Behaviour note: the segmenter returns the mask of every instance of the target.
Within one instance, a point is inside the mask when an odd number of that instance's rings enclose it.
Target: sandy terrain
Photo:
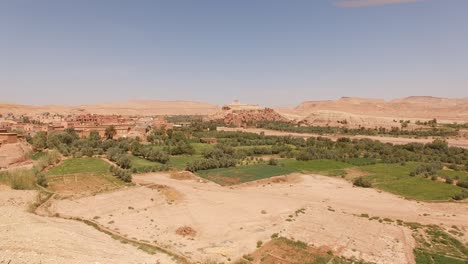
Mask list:
[[[357,136],[345,135],[322,135],[310,133],[301,133],[287,132],[272,130],[256,128],[237,128],[221,127],[217,127],[217,130],[224,131],[239,131],[246,132],[255,133],[259,134],[263,132],[265,135],[276,136],[289,136],[306,138],[313,137],[326,137],[331,139],[336,140],[341,137],[347,137],[353,139],[361,139],[365,138],[369,139],[376,140],[386,143],[399,144],[405,144],[414,142],[419,143],[428,143],[432,142],[435,138],[413,138],[395,137],[373,136],[369,136],[361,135]],[[451,138],[446,140],[450,146],[459,147],[468,149],[468,138],[459,138],[453,139]]]
[[[161,253],[150,255],[132,246],[123,244],[85,224],[75,221],[53,218],[42,217],[26,212],[28,205],[36,199],[36,191],[16,191],[0,186],[0,263],[9,263],[13,264],[66,263],[80,264],[89,263],[140,263],[155,264],[158,260],[162,263],[174,263],[171,258]]]
[[[157,243],[194,260],[213,259],[220,261],[235,260],[243,255],[254,251],[258,240],[267,241],[273,233],[278,233],[282,236],[295,238],[317,246],[329,247],[344,256],[353,256],[380,263],[414,263],[414,257],[412,251],[415,242],[408,228],[392,223],[373,221],[357,216],[363,213],[376,216],[428,224],[456,225],[466,233],[468,226],[468,204],[440,203],[430,204],[406,200],[390,194],[371,189],[354,188],[350,183],[340,179],[314,175],[289,175],[286,181],[269,180],[232,187],[222,187],[213,183],[196,180],[178,180],[171,178],[169,174],[155,173],[144,175],[133,176],[136,182],[148,186],[138,186],[100,195],[72,200],[56,200],[49,210],[68,216],[77,216],[95,220],[101,224],[124,235]],[[196,231],[196,236],[181,236],[175,233],[181,227],[189,227]],[[155,185],[165,187],[166,191],[151,187]],[[167,190],[170,190],[172,198],[168,199]]]
[[[219,108],[215,105],[206,103],[187,101],[167,101],[145,100],[132,100],[134,101],[95,104],[91,105],[69,106],[57,105],[35,106],[14,104],[0,103],[0,113],[6,113],[10,112],[16,114],[38,114],[46,112],[61,114],[78,114],[84,112],[96,114],[107,114],[130,115],[203,115],[214,114]]]

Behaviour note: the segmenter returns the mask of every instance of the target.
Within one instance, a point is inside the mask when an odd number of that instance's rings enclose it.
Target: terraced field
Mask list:
[[[126,184],[109,173],[109,164],[100,158],[72,158],[65,160],[57,166],[52,168],[47,172],[46,176],[50,190],[62,196],[77,196],[90,195],[101,192],[117,189],[125,185]]]

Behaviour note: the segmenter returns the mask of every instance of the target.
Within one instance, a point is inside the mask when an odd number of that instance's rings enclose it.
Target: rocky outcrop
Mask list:
[[[10,144],[5,144],[0,146],[0,168],[6,168],[11,165],[17,163],[22,162],[28,159],[28,154],[32,151],[32,147],[26,142],[20,142],[16,143]]]

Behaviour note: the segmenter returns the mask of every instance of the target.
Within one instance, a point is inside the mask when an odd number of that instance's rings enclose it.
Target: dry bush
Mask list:
[[[196,235],[196,231],[192,228],[188,226],[181,226],[183,227],[179,227],[176,231],[176,234],[186,237],[184,236],[194,236]]]

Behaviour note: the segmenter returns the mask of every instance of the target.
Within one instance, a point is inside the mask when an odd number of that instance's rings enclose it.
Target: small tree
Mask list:
[[[113,139],[113,138],[117,133],[115,128],[112,124],[111,126],[107,127],[105,131],[105,137],[108,139]]]
[[[270,158],[268,162],[268,166],[269,165],[275,166],[278,165],[278,161],[276,159],[272,158]]]
[[[41,150],[47,147],[47,135],[46,133],[41,131],[41,132],[36,133],[36,134],[32,139],[32,144],[35,150]]]
[[[121,168],[125,169],[129,169],[131,166],[131,160],[129,156],[125,154],[124,155],[120,155],[116,162]]]
[[[89,139],[95,141],[99,141],[101,139],[99,133],[95,130],[93,130],[90,132]]]

